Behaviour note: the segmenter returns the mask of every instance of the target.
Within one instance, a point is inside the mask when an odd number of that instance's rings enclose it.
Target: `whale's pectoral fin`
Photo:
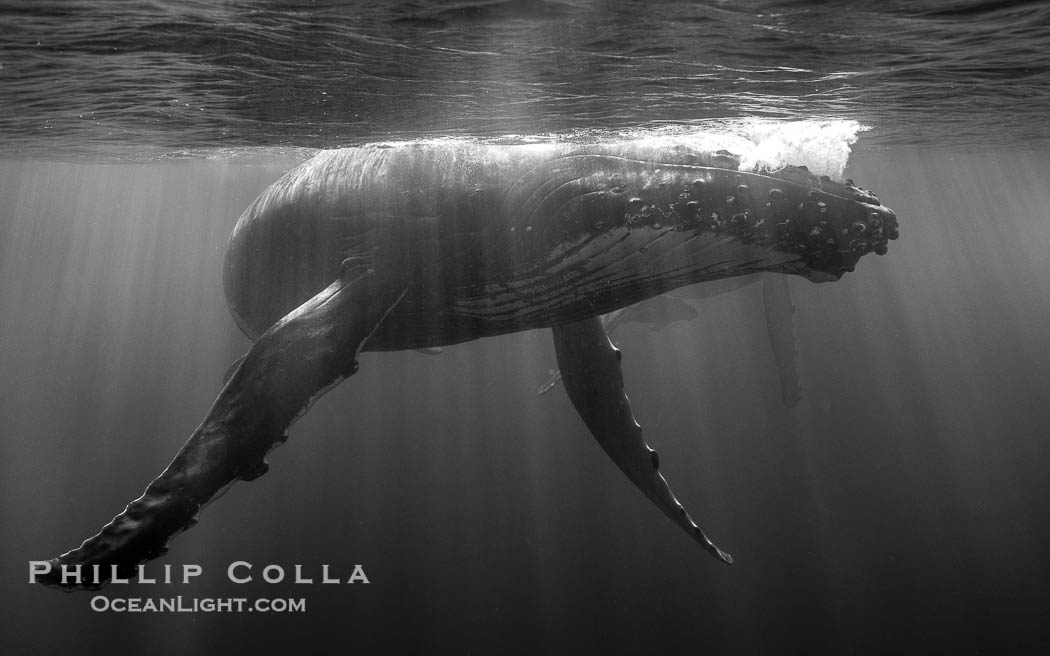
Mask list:
[[[602,328],[606,335],[610,334],[626,321],[630,319],[632,306],[618,309],[600,316]],[[556,370],[551,370],[548,378],[537,390],[537,395],[544,395],[553,389],[562,378],[561,372]]]
[[[557,358],[565,387],[573,404],[600,445],[616,464],[641,491],[674,522],[684,529],[710,553],[727,564],[732,564],[733,558],[710,541],[677,500],[660,472],[657,455],[644,441],[641,428],[633,417],[627,397],[624,393],[619,351],[610,342],[599,318],[594,318],[553,328]]]
[[[197,428],[166,469],[146,489],[144,494],[81,546],[46,563],[47,572],[37,577],[40,582],[68,589],[98,588],[116,576],[129,577],[140,563],[164,555],[173,536],[194,525],[201,509],[237,480],[253,480],[267,471],[266,453],[285,440],[290,425],[307,410],[317,397],[357,371],[357,355],[374,331],[405,296],[405,287],[381,280],[368,268],[345,269],[338,280],[277,322],[253,346],[222,389],[203,423]]]
[[[785,406],[792,408],[797,406],[801,398],[801,389],[797,367],[798,353],[794,333],[794,309],[786,275],[767,274],[762,276],[762,284],[767,330],[775,361],[777,365],[781,389],[782,400]]]
[[[247,357],[247,353],[235,359],[228,367],[224,373],[222,379],[223,386],[233,377],[233,376]]]

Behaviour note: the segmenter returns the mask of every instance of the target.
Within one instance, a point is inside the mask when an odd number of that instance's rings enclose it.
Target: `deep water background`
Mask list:
[[[0,649],[4,654],[221,653],[404,653],[1042,654],[1050,647],[1050,452],[1050,144],[1047,139],[1047,11],[1043,3],[818,3],[765,1],[737,3],[338,3],[0,4],[0,481]],[[229,364],[249,347],[227,312],[219,278],[226,237],[244,206],[310,149],[392,138],[646,128],[741,117],[851,119],[872,127],[857,143],[845,175],[874,190],[900,216],[902,238],[833,285],[791,279],[802,391],[799,407],[783,407],[757,287],[701,302],[699,319],[657,332],[631,325],[619,333],[631,403],[679,497],[738,564],[720,566],[654,510],[599,451],[563,393],[535,395],[555,360],[548,331],[532,332],[453,346],[437,357],[414,353],[364,354],[359,373],[318,402],[271,458],[267,476],[234,486],[159,563],[199,563],[206,572],[194,585],[110,586],[108,596],[306,597],[304,615],[94,613],[88,593],[66,594],[27,584],[27,563],[72,548],[142,492],[205,415]],[[235,560],[348,571],[361,562],[372,581],[368,586],[230,585],[222,572]]]

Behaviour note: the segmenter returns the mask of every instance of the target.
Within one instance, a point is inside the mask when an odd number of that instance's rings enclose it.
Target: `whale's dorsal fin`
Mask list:
[[[553,331],[557,358],[565,387],[573,404],[602,448],[635,485],[663,512],[715,557],[728,564],[732,564],[733,558],[713,543],[678,501],[660,472],[657,454],[645,443],[640,425],[634,419],[627,396],[624,392],[620,353],[609,340],[598,316],[586,320],[554,327]]]

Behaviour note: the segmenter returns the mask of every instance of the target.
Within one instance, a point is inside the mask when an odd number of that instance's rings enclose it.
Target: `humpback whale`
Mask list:
[[[267,472],[267,452],[287,439],[289,427],[317,397],[357,371],[360,352],[435,348],[479,338],[538,328],[551,328],[567,394],[588,428],[611,459],[657,507],[719,561],[732,564],[732,557],[713,543],[675,497],[661,473],[658,454],[647,446],[624,391],[619,354],[607,337],[599,316],[687,285],[763,272],[799,275],[818,282],[836,281],[868,253],[884,254],[898,234],[896,216],[869,191],[795,168],[745,172],[731,153],[698,150],[685,141],[639,139],[595,144],[561,143],[498,145],[459,141],[372,145],[321,152],[266,188],[241,216],[228,242],[223,278],[228,304],[237,324],[255,342],[224,384],[206,417],[167,467],[120,514],[76,548],[49,561],[34,561],[35,580],[64,589],[94,589],[167,552],[172,537],[195,524],[201,509],[234,482],[252,480]]]

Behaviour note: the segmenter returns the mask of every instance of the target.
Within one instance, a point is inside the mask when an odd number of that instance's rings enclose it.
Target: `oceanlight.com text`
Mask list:
[[[110,597],[103,595],[92,596],[90,604],[92,609],[97,612],[132,613],[242,613],[247,612],[276,613],[306,613],[306,598],[203,598],[178,596],[168,597]]]

